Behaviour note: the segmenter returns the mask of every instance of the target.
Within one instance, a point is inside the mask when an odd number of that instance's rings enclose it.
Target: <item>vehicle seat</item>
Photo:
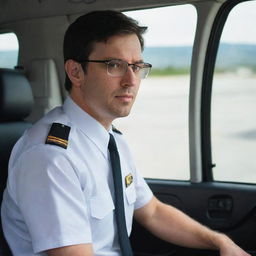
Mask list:
[[[15,143],[20,137],[26,129],[30,127],[32,124],[24,120],[30,113],[32,109],[33,103],[33,97],[31,88],[29,83],[22,70],[2,69],[0,67],[0,203],[1,205],[3,192],[6,185],[6,181],[8,172],[8,163],[11,151]],[[7,256],[11,255],[3,235],[2,228],[1,224],[0,233],[0,256],[2,255]]]

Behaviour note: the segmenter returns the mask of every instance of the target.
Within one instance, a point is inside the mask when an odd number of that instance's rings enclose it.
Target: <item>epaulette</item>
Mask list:
[[[67,149],[68,143],[68,139],[70,131],[70,127],[63,124],[57,123],[53,123],[47,136],[45,144],[49,144],[54,145]]]
[[[118,130],[115,126],[112,125],[112,128],[113,132],[117,133],[122,135],[122,132]]]

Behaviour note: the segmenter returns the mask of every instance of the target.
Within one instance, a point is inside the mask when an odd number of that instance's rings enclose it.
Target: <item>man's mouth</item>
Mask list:
[[[123,102],[127,102],[127,103],[132,101],[133,99],[133,95],[131,94],[124,94],[116,96],[115,96],[117,99]]]

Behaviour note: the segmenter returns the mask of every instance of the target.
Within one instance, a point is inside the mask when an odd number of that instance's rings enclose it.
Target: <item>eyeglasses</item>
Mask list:
[[[151,64],[142,62],[134,63],[131,64],[123,60],[115,59],[113,59],[109,60],[84,60],[78,63],[94,62],[97,63],[102,63],[106,64],[107,68],[107,74],[113,77],[122,77],[127,71],[129,66],[131,66],[133,71],[135,74],[139,74],[141,79],[143,79],[147,77],[150,71],[152,66]]]

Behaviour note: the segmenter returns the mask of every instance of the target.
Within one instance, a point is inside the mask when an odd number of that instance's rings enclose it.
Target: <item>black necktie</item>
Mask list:
[[[126,226],[125,215],[124,207],[123,192],[122,177],[121,173],[120,160],[119,155],[114,137],[111,133],[109,142],[108,147],[110,153],[110,157],[112,168],[114,184],[115,192],[115,211],[117,227],[119,242],[121,250],[122,256],[131,256],[133,255],[128,235]]]

